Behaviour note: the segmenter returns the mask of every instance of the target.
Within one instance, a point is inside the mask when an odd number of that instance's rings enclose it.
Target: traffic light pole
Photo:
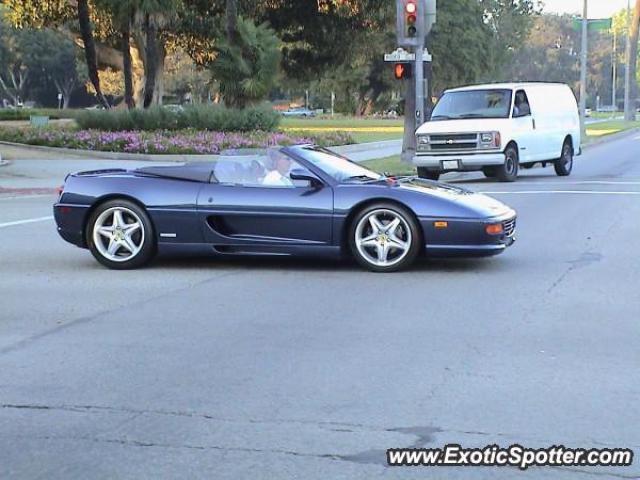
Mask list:
[[[418,46],[416,49],[415,74],[416,103],[415,114],[416,128],[423,124],[425,120],[425,88],[424,63],[423,59],[424,53],[424,46]]]

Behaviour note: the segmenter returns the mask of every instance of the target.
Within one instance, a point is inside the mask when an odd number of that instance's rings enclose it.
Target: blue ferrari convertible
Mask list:
[[[67,241],[90,251],[101,264],[114,269],[128,269],[144,266],[158,253],[187,252],[223,255],[335,255],[352,256],[365,268],[378,272],[396,271],[408,266],[419,256],[486,256],[501,253],[514,242],[516,217],[514,210],[492,198],[457,187],[414,177],[390,177],[378,174],[326,149],[315,146],[295,146],[271,149],[262,156],[221,156],[216,162],[166,166],[151,166],[133,170],[117,169],[82,172],[68,175],[54,209],[58,232]]]

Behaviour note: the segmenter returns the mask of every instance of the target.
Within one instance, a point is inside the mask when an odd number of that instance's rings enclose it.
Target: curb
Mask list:
[[[125,160],[159,162],[210,162],[218,159],[221,155],[173,155],[151,154],[140,154],[83,150],[54,147],[40,146],[0,141],[0,146],[4,145],[29,150],[63,156],[68,155],[73,156],[70,158],[65,158],[65,160],[94,160],[98,159],[113,160]],[[344,154],[357,153],[401,146],[403,140],[390,140],[385,141],[330,147],[329,148],[340,154]],[[255,156],[250,154],[246,156]]]

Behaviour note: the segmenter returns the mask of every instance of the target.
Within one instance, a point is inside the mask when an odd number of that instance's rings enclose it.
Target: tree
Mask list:
[[[131,38],[132,20],[135,14],[135,9],[133,4],[129,1],[124,2],[117,0],[95,0],[97,6],[110,14],[115,28],[119,29],[119,46],[122,57],[124,88],[124,99],[125,103],[129,109],[135,108],[136,104],[134,97],[133,64],[131,52]]]
[[[94,88],[99,102],[106,108],[110,108],[110,105],[106,98],[103,94],[100,87],[100,79],[98,73],[96,50],[90,18],[88,0],[77,0],[77,14],[80,33],[84,46],[85,55],[89,77]]]
[[[9,97],[14,106],[19,104],[25,97],[29,72],[22,51],[19,47],[23,40],[24,32],[13,29],[7,24],[3,14],[0,18],[0,88],[3,93]]]
[[[32,86],[46,87],[46,83],[52,83],[63,97],[63,108],[67,108],[73,91],[86,80],[86,70],[78,60],[78,53],[76,45],[66,36],[58,32],[48,29],[23,31],[23,41],[21,47],[25,63],[30,73]]]
[[[256,25],[250,20],[239,18],[232,38],[225,38],[220,41],[218,47],[218,57],[210,66],[214,79],[220,83],[220,91],[227,105],[242,108],[250,104],[263,99],[267,96],[274,83],[278,70],[280,59],[279,41],[274,32],[266,24]]]

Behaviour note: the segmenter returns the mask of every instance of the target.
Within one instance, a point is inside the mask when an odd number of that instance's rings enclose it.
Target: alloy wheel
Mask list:
[[[139,254],[143,247],[145,239],[145,231],[143,223],[139,216],[130,209],[123,207],[113,207],[106,210],[99,215],[94,224],[93,231],[93,241],[96,248],[103,257],[114,262],[125,262],[131,260]]]
[[[355,229],[355,244],[359,253],[368,263],[380,267],[391,267],[401,262],[409,253],[412,243],[412,235],[410,227],[402,215],[394,211],[386,209],[376,209],[361,218]]]

